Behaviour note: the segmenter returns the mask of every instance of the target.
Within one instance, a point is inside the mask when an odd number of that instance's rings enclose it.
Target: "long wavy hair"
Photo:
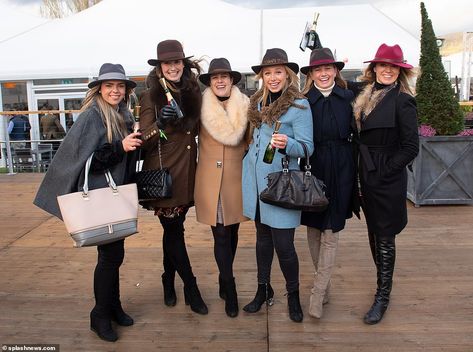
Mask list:
[[[127,130],[125,118],[121,113],[117,111],[108,103],[103,99],[100,93],[101,84],[88,90],[81,109],[83,111],[91,107],[94,103],[99,107],[100,114],[107,131],[107,139],[109,143],[112,143],[113,137],[123,139],[127,134]],[[133,89],[128,86],[127,85],[124,102],[126,103]]]
[[[304,87],[302,91],[302,94],[306,95],[309,90],[310,90],[313,85],[314,87],[314,81],[311,77],[311,73],[313,69],[314,68],[311,68],[306,76],[306,79]],[[334,78],[335,84],[344,89],[348,88],[347,87],[347,84],[345,80],[341,77],[340,70],[334,65],[332,65],[336,71],[335,80]]]
[[[415,93],[414,90],[410,84],[410,82],[415,75],[412,69],[407,69],[400,66],[400,71],[399,76],[397,80],[400,86],[400,91],[410,95],[414,97]],[[376,74],[374,70],[376,63],[371,62],[365,70],[363,74],[357,78],[363,82],[372,83],[376,82]]]
[[[299,92],[299,78],[295,72],[293,71],[288,67],[284,65],[284,67],[288,76],[286,80],[285,85],[282,90],[283,94],[289,87],[293,87],[297,89]],[[256,80],[263,80],[262,85],[260,89],[258,90],[262,92],[262,94],[261,98],[258,102],[266,102],[269,95],[269,90],[264,83],[263,77],[263,73],[265,69],[264,66],[256,76]]]

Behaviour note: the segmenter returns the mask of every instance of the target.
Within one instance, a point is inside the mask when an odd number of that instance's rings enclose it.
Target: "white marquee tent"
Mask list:
[[[309,50],[302,52],[298,47],[306,21],[311,21],[314,11],[320,12],[318,30],[323,45],[335,50],[339,60],[346,60],[346,67],[357,69],[363,67],[363,61],[371,59],[379,45],[384,42],[391,45],[397,43],[403,47],[405,58],[414,65],[418,65],[420,45],[417,39],[369,4],[345,6],[292,8],[272,10],[257,10],[235,6],[219,0],[173,0],[171,6],[165,6],[162,1],[148,0],[104,0],[98,5],[67,18],[49,21],[7,40],[0,40],[0,81],[51,78],[94,77],[103,62],[122,63],[129,75],[144,75],[150,70],[147,60],[156,56],[156,44],[161,40],[175,38],[183,42],[186,55],[206,56],[208,61],[215,57],[228,57],[234,69],[244,72],[251,72],[251,66],[259,63],[262,55],[267,48],[280,47],[287,51],[290,60],[306,66],[309,58]]]

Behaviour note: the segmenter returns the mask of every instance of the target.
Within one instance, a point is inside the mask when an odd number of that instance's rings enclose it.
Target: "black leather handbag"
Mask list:
[[[289,158],[287,155],[282,159],[283,167],[282,171],[271,173],[267,175],[268,184],[267,188],[262,191],[260,195],[260,200],[265,203],[288,209],[300,210],[310,212],[320,212],[325,210],[328,206],[329,202],[325,195],[325,187],[324,183],[316,178],[311,172],[311,166],[309,162],[309,157],[306,145],[301,142],[304,150],[306,163],[304,167],[305,171],[295,170],[289,170]]]
[[[161,143],[159,140],[158,145],[158,153],[160,165],[160,169],[152,169],[137,171],[135,175],[135,181],[137,185],[139,201],[140,200],[163,199],[172,197],[172,179],[168,168],[162,168],[161,151]],[[139,168],[140,160],[138,160],[137,169]],[[141,151],[140,149],[139,159],[141,159]]]

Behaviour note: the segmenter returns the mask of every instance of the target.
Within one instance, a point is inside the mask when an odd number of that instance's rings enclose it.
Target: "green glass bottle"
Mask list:
[[[270,164],[274,161],[273,160],[276,150],[277,149],[272,146],[271,139],[265,150],[264,156],[263,158],[263,162]],[[279,133],[280,125],[281,127],[281,123],[280,121],[276,121],[275,124],[275,128],[273,132],[273,134],[275,134]]]

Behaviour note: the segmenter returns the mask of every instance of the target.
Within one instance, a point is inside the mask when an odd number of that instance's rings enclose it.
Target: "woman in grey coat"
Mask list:
[[[271,305],[274,293],[270,283],[270,272],[275,249],[286,281],[289,313],[291,320],[300,322],[304,319],[299,299],[299,267],[297,254],[294,245],[295,228],[300,225],[301,212],[297,210],[290,210],[264,203],[259,200],[259,194],[267,187],[266,176],[270,173],[282,170],[282,158],[286,155],[290,157],[289,169],[298,169],[298,158],[305,156],[301,142],[305,144],[310,155],[313,151],[312,133],[312,118],[308,102],[299,91],[298,65],[288,61],[286,52],[278,48],[268,49],[260,65],[252,67],[258,78],[263,79],[263,86],[251,97],[248,117],[252,131],[252,142],[243,161],[243,172],[242,187],[245,191],[243,195],[243,215],[255,220],[257,241],[256,252],[258,271],[258,289],[254,300],[243,308],[247,312],[253,313],[259,311],[265,300]],[[269,143],[278,149],[271,164],[263,162],[265,150]],[[273,134],[276,121],[282,123],[278,133]]]
[[[133,119],[125,103],[136,83],[127,79],[123,67],[118,64],[104,63],[100,69],[98,80],[89,83],[89,90],[83,103],[83,110],[60,146],[38,191],[34,204],[53,215],[61,219],[61,215],[57,201],[57,196],[79,191],[83,183],[84,167],[89,156],[94,152],[89,178],[89,189],[107,187],[104,171],[108,169],[117,185],[130,183],[134,168],[134,152],[141,144],[140,133],[131,133],[133,123]],[[111,325],[112,320],[123,327],[133,325],[133,319],[123,311],[120,300],[119,289],[119,270],[124,258],[124,239],[118,241],[98,246],[98,260],[94,273],[94,285],[95,305],[90,314],[90,327],[100,338],[112,342],[119,338]]]

